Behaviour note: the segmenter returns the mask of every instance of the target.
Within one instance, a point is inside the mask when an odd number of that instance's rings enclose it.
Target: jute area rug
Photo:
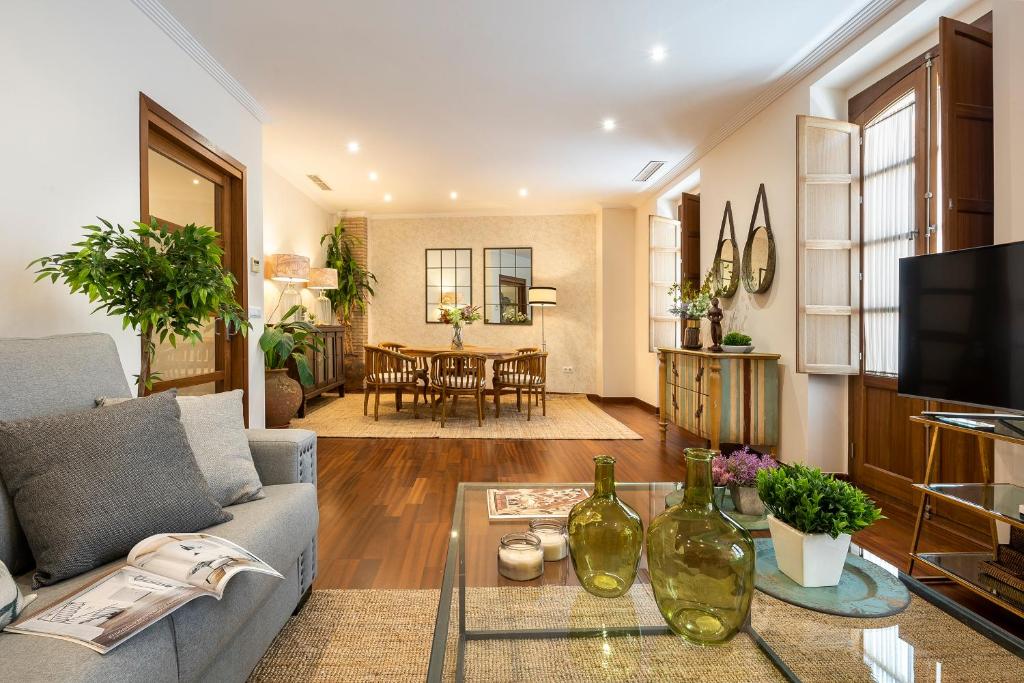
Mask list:
[[[310,406],[305,418],[292,420],[291,427],[313,430],[321,437],[379,438],[513,439],[616,440],[639,440],[643,438],[582,395],[574,394],[548,396],[546,416],[542,416],[540,407],[533,405],[531,421],[527,421],[526,400],[524,395],[522,412],[516,412],[514,394],[502,398],[501,418],[495,418],[493,400],[486,400],[484,426],[478,426],[475,403],[468,397],[460,397],[454,416],[450,414],[443,429],[440,424],[440,408],[437,421],[431,421],[429,406],[420,402],[418,420],[413,415],[411,395],[405,395],[402,411],[396,411],[395,396],[381,394],[379,421],[373,419],[373,396],[370,397],[368,416],[363,416],[363,395],[351,394],[343,398],[329,397]]]
[[[753,607],[753,626],[803,681],[937,680],[936,663],[941,667],[941,681],[1020,681],[1021,660],[915,595],[904,613],[880,619],[850,619],[799,609],[758,592]],[[291,619],[253,672],[252,683],[295,683],[299,681],[423,681],[426,675],[438,597],[436,590],[317,590],[297,617]],[[784,680],[747,634],[740,634],[724,647],[698,648],[674,636],[485,641],[470,641],[466,649],[465,674],[466,681],[716,681],[743,682]],[[576,587],[470,589],[467,593],[467,618],[490,609],[489,624],[520,628],[550,626],[553,613],[559,622],[589,625],[608,620],[647,624],[657,617],[648,586],[635,586],[627,596],[613,600],[594,598]],[[452,656],[446,658],[446,680],[454,680]],[[889,678],[894,670],[904,678]]]

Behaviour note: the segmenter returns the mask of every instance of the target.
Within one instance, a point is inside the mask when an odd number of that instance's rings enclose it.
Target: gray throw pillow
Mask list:
[[[243,390],[197,396],[177,396],[181,420],[197,463],[206,480],[212,496],[222,507],[264,498],[262,484],[254,464],[245,429],[242,401]],[[110,398],[102,397],[96,401],[99,406],[115,405],[132,399]]]
[[[50,585],[126,555],[135,543],[155,533],[194,532],[233,519],[212,497],[191,451],[174,394],[162,393],[144,399],[82,412],[0,423],[0,471],[36,562],[33,586]]]

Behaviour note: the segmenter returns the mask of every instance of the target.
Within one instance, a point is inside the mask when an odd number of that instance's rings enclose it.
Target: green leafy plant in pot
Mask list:
[[[237,280],[222,266],[223,250],[218,243],[220,235],[213,227],[191,224],[172,230],[153,219],[151,223],[136,222],[134,228],[126,229],[101,218],[102,225],[84,226],[85,234],[82,240],[72,245],[78,249],[35,259],[28,267],[37,266],[37,281],[48,278],[54,283],[62,279],[72,292],[86,294],[90,302],[97,304],[94,310],[121,317],[123,329],[135,329],[143,341],[140,372],[136,377],[137,384],[149,391],[161,377],[151,369],[157,342],[176,346],[178,341],[201,342],[204,328],[214,319],[220,319],[227,330],[246,334],[251,327],[236,297]]]
[[[769,513],[768,521],[778,565],[781,571],[804,587],[836,586],[841,578],[852,534],[866,528],[882,517],[881,511],[863,491],[816,468],[796,464],[761,470],[757,474],[757,488],[762,502]]]
[[[724,352],[731,353],[748,353],[753,350],[752,337],[741,332],[731,331],[722,339],[722,347]]]
[[[324,343],[315,326],[309,322],[293,319],[302,309],[301,305],[291,307],[282,317],[280,322],[267,324],[259,341],[259,345],[264,354],[265,374],[265,398],[266,420],[268,427],[287,427],[302,402],[302,386],[312,385],[315,380],[309,356],[322,351]],[[299,379],[298,383],[288,374],[290,366],[294,367]]]

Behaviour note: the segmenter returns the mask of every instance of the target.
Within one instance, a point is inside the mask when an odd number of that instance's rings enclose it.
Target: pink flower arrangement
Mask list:
[[[712,459],[712,474],[714,486],[725,486],[731,483],[741,486],[753,486],[756,481],[757,472],[762,469],[775,469],[779,464],[769,456],[759,454],[748,446],[744,446],[725,456],[720,453]]]

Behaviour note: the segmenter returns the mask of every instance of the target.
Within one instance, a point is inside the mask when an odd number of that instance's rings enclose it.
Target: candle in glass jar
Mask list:
[[[498,569],[500,574],[507,578],[518,581],[525,581],[534,579],[542,575],[544,570],[544,552],[541,547],[541,541],[534,533],[512,533],[504,535],[501,539],[498,554]]]
[[[568,540],[566,526],[559,521],[547,520],[532,520],[530,524],[530,532],[534,534],[540,539],[545,561],[557,561],[563,559],[568,553]]]

